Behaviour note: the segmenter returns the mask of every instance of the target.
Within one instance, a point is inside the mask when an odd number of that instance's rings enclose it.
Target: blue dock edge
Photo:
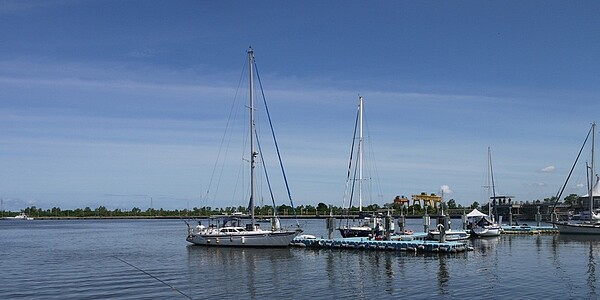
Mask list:
[[[395,237],[391,240],[377,240],[366,238],[343,238],[333,239],[311,238],[297,238],[291,242],[290,246],[303,247],[313,249],[346,249],[369,250],[404,251],[416,252],[439,253],[456,253],[474,250],[465,242],[454,241],[441,243],[436,241],[429,241],[421,239],[412,239],[400,237]]]

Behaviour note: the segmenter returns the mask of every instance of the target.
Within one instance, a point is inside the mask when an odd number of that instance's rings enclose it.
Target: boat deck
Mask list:
[[[314,249],[349,249],[372,250],[404,251],[438,253],[455,253],[473,250],[466,242],[450,241],[442,243],[435,241],[424,240],[425,234],[421,235],[409,235],[393,236],[391,240],[377,240],[366,238],[337,238],[333,239],[311,238],[295,238],[291,244],[292,246],[303,247]]]

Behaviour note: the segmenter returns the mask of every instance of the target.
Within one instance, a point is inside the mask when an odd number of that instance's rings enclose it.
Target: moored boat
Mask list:
[[[352,206],[352,202],[354,197],[358,198],[358,205],[360,221],[359,225],[350,224],[350,218],[343,219],[340,223],[345,222],[339,225],[338,230],[343,238],[360,237],[378,237],[384,235],[386,232],[384,228],[383,215],[376,213],[368,214],[362,211],[363,207],[363,183],[365,180],[363,177],[363,156],[364,148],[363,125],[363,120],[364,104],[363,97],[359,95],[358,111],[356,117],[353,140],[351,150],[350,157],[346,179],[346,189],[344,197],[344,202],[343,206],[345,206],[346,198],[349,194],[348,213]],[[391,232],[394,230],[392,221],[392,228],[388,228]],[[358,141],[357,145],[354,143]],[[354,161],[356,158],[356,164]]]
[[[586,175],[589,179],[588,194],[581,197],[583,199],[588,198],[589,210],[587,215],[588,219],[586,220],[578,220],[556,221],[551,223],[556,226],[560,234],[600,235],[600,221],[594,211],[594,199],[600,197],[599,187],[600,179],[595,173],[594,165],[595,141],[595,132],[596,124],[592,123],[590,130],[579,153],[583,150],[588,139],[591,133],[591,165],[587,167],[588,174]],[[560,195],[556,198],[560,200]],[[567,183],[570,176],[567,179]]]
[[[450,229],[448,230],[447,230],[443,233],[446,241],[455,241],[466,240],[470,238],[471,234],[468,232],[464,230],[454,230]],[[442,231],[438,230],[434,230],[429,232],[426,239],[439,241],[441,238]]]
[[[260,147],[256,134],[254,115],[255,111],[254,104],[254,72],[255,67],[254,52],[252,48],[248,49],[249,73],[249,87],[250,94],[249,98],[250,124],[250,137],[249,142],[250,146],[249,163],[250,174],[249,179],[250,193],[249,206],[250,214],[248,218],[244,218],[240,214],[229,216],[223,216],[213,219],[215,222],[206,226],[200,223],[193,228],[188,222],[188,234],[186,240],[191,243],[198,245],[208,246],[249,247],[285,247],[289,246],[293,239],[302,232],[296,219],[297,228],[293,229],[283,228],[276,212],[275,202],[273,198],[273,214],[270,218],[270,226],[263,229],[255,218],[255,205],[254,201],[255,197],[255,166]],[[286,182],[286,188],[291,201],[290,192]],[[280,161],[281,168],[283,172],[283,166]],[[258,149],[255,148],[255,142],[258,146]],[[267,113],[269,109],[265,109]]]
[[[13,217],[5,217],[2,219],[9,220],[34,220],[34,218],[32,217],[30,217],[26,214],[22,212],[18,215]]]

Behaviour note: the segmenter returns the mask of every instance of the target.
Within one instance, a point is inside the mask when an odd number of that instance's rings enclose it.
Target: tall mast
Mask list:
[[[255,225],[255,221],[254,214],[255,216],[254,199],[254,178],[255,158],[258,153],[254,150],[254,134],[255,130],[254,115],[254,101],[253,80],[253,76],[254,54],[253,49],[250,47],[248,51],[249,67],[249,93],[250,125],[250,199],[249,203],[250,207],[251,219],[253,229]]]
[[[362,195],[363,173],[363,119],[363,100],[362,96],[359,96],[359,139],[358,154],[359,178],[359,211],[362,211]]]
[[[491,152],[491,148],[489,147],[488,146],[489,158],[490,173],[491,183],[492,195],[493,215],[492,215],[494,222],[497,218],[496,197],[495,189],[495,185],[493,168]]]
[[[592,142],[591,149],[592,155],[591,159],[590,174],[589,195],[590,203],[589,205],[590,209],[590,222],[594,221],[593,220],[594,212],[594,197],[593,193],[595,182],[594,164],[595,142],[595,126],[596,126],[595,122],[593,123],[592,124]]]

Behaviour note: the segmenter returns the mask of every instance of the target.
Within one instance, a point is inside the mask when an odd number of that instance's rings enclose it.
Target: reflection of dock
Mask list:
[[[290,245],[294,246],[303,247],[314,249],[348,249],[371,250],[406,251],[415,252],[438,253],[455,253],[473,250],[466,242],[459,242],[455,241],[441,242],[424,240],[425,235],[416,235],[414,236],[406,235],[395,236],[390,240],[378,240],[366,238],[343,238],[331,239],[309,238],[295,238]]]

